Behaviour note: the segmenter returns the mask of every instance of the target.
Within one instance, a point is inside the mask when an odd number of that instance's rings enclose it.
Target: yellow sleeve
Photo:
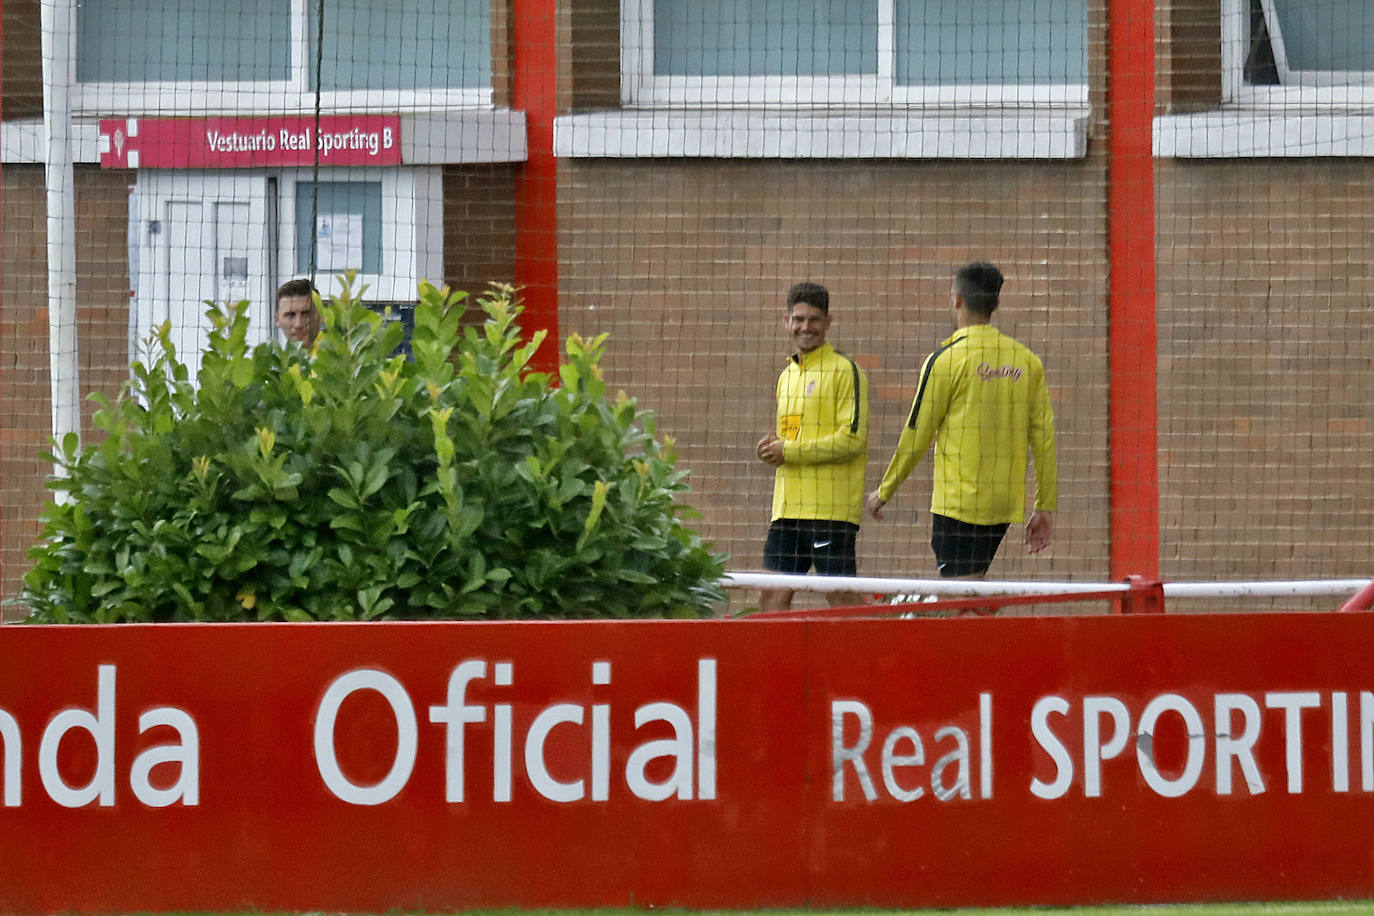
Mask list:
[[[947,412],[953,387],[951,359],[939,360],[942,351],[938,351],[927,358],[923,365],[908,422],[901,435],[895,452],[879,486],[879,498],[885,502],[890,501],[896,491],[928,451]]]

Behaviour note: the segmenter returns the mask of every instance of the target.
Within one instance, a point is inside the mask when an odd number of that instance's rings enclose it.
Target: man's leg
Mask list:
[[[990,616],[995,615],[998,609],[996,605],[961,608],[955,616]],[[952,579],[977,581],[986,579],[986,569],[984,571],[967,575],[945,577]]]
[[[810,564],[809,556],[801,556],[801,533],[798,521],[790,519],[777,519],[770,524],[764,548],[763,567],[765,571],[786,574],[805,573]],[[789,588],[776,588],[760,590],[760,607],[764,612],[790,609],[795,591]]]
[[[816,531],[812,541],[813,561],[819,575],[853,577],[857,575],[857,542],[858,526],[844,522],[822,521],[816,524]],[[830,607],[847,607],[863,605],[867,603],[859,593],[851,590],[825,592],[825,597]]]
[[[984,580],[1009,526],[1004,524],[994,525],[975,525],[944,516],[933,514],[931,546],[936,558],[939,573],[942,579]],[[959,616],[969,614],[983,616],[995,614],[998,607],[994,606],[964,609]]]
[[[762,611],[788,610],[791,606],[795,590],[788,589],[765,589],[760,591],[760,606]]]

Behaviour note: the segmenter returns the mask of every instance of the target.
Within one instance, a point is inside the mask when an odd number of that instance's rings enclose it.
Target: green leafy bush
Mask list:
[[[325,324],[312,354],[295,345],[247,345],[247,304],[211,308],[212,334],[196,383],[176,357],[167,326],[159,330],[117,401],[102,400],[95,421],[105,441],[81,448],[73,435],[46,456],[65,471],[51,485],[66,495],[48,506],[23,595],[35,622],[184,621],[697,616],[724,599],[717,584],[724,565],[682,521],[685,472],[676,470],[671,440],[658,441],[652,416],[623,394],[608,400],[599,364],[605,340],[570,337],[559,386],[527,366],[544,335],[522,343],[511,287],[493,287],[482,327],[460,327],[466,294],[421,285],[412,342],[413,362],[393,354],[404,332],[355,300],[346,281],[338,299],[323,308]]]

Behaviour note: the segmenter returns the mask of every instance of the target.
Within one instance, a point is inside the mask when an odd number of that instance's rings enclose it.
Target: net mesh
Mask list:
[[[277,336],[274,293],[283,281],[304,276],[328,293],[339,270],[357,269],[376,303],[410,303],[421,278],[478,291],[493,279],[526,287],[526,327],[587,336],[609,331],[608,378],[658,414],[660,431],[675,438],[701,531],[741,570],[761,569],[778,470],[758,458],[760,438],[779,431],[778,378],[799,346],[785,324],[787,290],[805,280],[829,290],[828,341],[862,372],[867,391],[867,454],[861,486],[824,502],[857,504],[879,483],[910,416],[924,361],[957,329],[950,283],[962,263],[992,261],[1007,279],[992,324],[1040,356],[1055,417],[1059,499],[1052,547],[1033,557],[1022,550],[1024,516],[1035,500],[1035,462],[1015,484],[1027,501],[987,572],[991,578],[1098,581],[1135,572],[1176,580],[1356,577],[1370,574],[1374,318],[1364,306],[1374,182],[1374,15],[1362,0],[808,0],[251,0],[4,0],[0,327],[0,596],[16,595],[45,494],[39,451],[54,428],[55,378],[75,380],[85,436],[92,436],[86,394],[117,390],[141,336],[171,320],[184,355],[204,346],[203,299],[251,299],[256,340]],[[931,547],[934,453],[912,470],[877,520],[864,517],[854,556],[863,576],[934,576]],[[46,80],[49,115],[69,109],[73,224],[55,223],[54,162],[43,120]],[[49,322],[63,279],[52,272],[50,237],[74,250],[75,322]],[[1330,608],[1327,598],[1171,603],[1171,609]],[[957,449],[951,426],[936,446]]]

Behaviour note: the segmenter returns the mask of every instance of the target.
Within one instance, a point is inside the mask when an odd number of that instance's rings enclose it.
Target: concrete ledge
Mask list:
[[[709,110],[653,110],[607,111],[566,116],[555,119],[554,150],[559,157],[616,158],[666,158],[670,157],[757,158],[1072,159],[1087,155],[1087,112],[1075,109],[1051,112],[934,113],[917,110],[768,111],[745,109]]]
[[[1374,115],[1326,111],[1268,111],[1251,109],[1155,117],[1153,146],[1156,157],[1199,158],[1374,157]]]
[[[525,112],[507,109],[473,109],[430,114],[401,115],[401,153],[403,162],[408,165],[510,162],[524,162],[527,158],[527,138]]]
[[[42,164],[46,162],[46,140],[42,118],[6,121],[0,124],[0,162],[7,164]],[[86,122],[74,121],[72,125],[73,161],[77,164],[99,164],[98,124],[93,121]]]

